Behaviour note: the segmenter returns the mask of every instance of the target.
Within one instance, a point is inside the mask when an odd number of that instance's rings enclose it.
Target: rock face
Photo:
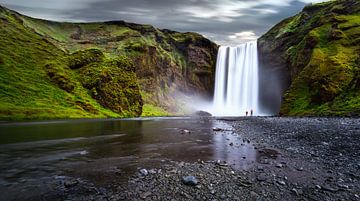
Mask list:
[[[0,119],[72,118],[129,117],[144,115],[168,115],[181,113],[183,109],[178,101],[187,96],[195,94],[210,98],[213,91],[216,57],[218,46],[197,33],[181,33],[168,30],[161,30],[148,25],[141,25],[119,21],[99,23],[60,23],[30,18],[0,6],[0,67],[3,72],[0,76],[1,97]]]
[[[360,73],[360,2],[356,0],[338,0],[307,6],[298,15],[284,20],[275,26],[258,40],[260,63],[262,70],[271,76],[262,77],[263,94],[264,105],[271,108],[280,107],[280,100],[273,99],[274,94],[284,93],[280,113],[284,115],[360,115]],[[275,80],[281,80],[272,86]]]
[[[212,95],[214,83],[216,59],[218,46],[214,43],[200,35],[196,33],[181,33],[169,30],[161,30],[149,25],[142,25],[120,21],[113,21],[101,23],[74,24],[72,23],[58,23],[34,19],[26,17],[22,17],[24,25],[32,29],[37,33],[45,37],[53,44],[59,48],[71,53],[92,48],[96,48],[109,57],[125,56],[132,60],[135,66],[135,71],[145,105],[158,107],[167,111],[173,114],[181,112],[182,108],[178,105],[178,100],[188,95],[198,95],[208,98],[212,98]],[[70,68],[74,69],[83,64],[74,61]],[[82,61],[87,62],[93,59],[84,57]]]

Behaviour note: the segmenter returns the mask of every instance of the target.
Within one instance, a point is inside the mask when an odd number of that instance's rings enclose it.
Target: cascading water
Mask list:
[[[253,41],[234,47],[228,47],[224,46],[220,47],[218,54],[216,70],[215,90],[214,97],[214,109],[213,114],[216,116],[245,116],[246,114],[251,115],[251,110],[254,115],[261,115],[258,104],[258,85],[259,87],[258,68],[257,41]]]

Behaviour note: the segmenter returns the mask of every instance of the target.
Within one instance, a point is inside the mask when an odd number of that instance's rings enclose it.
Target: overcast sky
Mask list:
[[[38,18],[59,21],[84,22],[97,21],[122,20],[144,24],[150,24],[160,28],[165,28],[185,32],[190,31],[197,32],[222,45],[236,45],[250,40],[254,40],[263,34],[278,22],[301,11],[304,6],[309,3],[321,2],[326,0],[0,0],[0,4],[23,14]]]

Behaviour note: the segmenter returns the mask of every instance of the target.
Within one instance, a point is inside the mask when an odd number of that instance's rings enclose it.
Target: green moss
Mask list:
[[[141,116],[145,117],[156,116],[170,116],[170,112],[169,114],[167,111],[160,107],[149,104],[144,104],[143,108],[143,112],[142,112]]]
[[[360,15],[358,11],[360,10],[360,5],[357,1],[352,0],[348,1],[333,1],[307,6],[300,14],[279,23],[260,39],[260,43],[268,41],[272,43],[270,50],[283,55],[290,71],[292,82],[290,87],[284,96],[284,101],[281,109],[281,113],[289,115],[359,115],[359,99],[358,94],[360,80],[358,75],[360,52]],[[276,42],[281,40],[281,44]]]
[[[103,106],[128,117],[141,115],[143,102],[142,101],[136,76],[134,72],[134,66],[131,60],[123,56],[116,59],[110,59],[100,62],[92,63],[82,68],[79,73],[80,77],[79,77],[84,87],[90,90],[92,97],[98,101]]]
[[[69,118],[84,118],[137,116],[142,114],[142,100],[146,103],[148,112],[155,115],[166,114],[160,108],[167,109],[176,104],[171,95],[175,89],[188,90],[195,88],[211,88],[211,82],[206,80],[206,76],[213,74],[202,75],[201,80],[194,72],[214,71],[216,52],[217,46],[196,33],[179,33],[166,30],[160,30],[148,25],[139,25],[122,22],[88,23],[68,23],[52,22],[30,18],[5,9],[0,9],[0,66],[2,73],[0,77],[0,101],[2,105],[0,119]],[[197,59],[188,55],[189,48],[204,58]],[[139,89],[149,95],[142,99]]]
[[[75,69],[80,68],[89,64],[93,62],[99,62],[103,60],[104,58],[104,54],[98,49],[87,49],[85,50],[76,52],[70,55],[68,61],[68,65],[71,69]]]

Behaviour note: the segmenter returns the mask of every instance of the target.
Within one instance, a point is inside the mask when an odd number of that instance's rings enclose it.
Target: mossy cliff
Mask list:
[[[307,6],[296,16],[286,19],[275,26],[258,41],[259,47],[260,59],[262,67],[266,71],[277,73],[286,91],[283,97],[280,113],[284,115],[360,115],[360,1],[356,0],[338,0]]]
[[[139,25],[120,21],[100,23],[61,23],[29,18],[0,6],[0,119],[32,119],[130,117],[144,115],[167,115],[181,112],[181,107],[177,106],[176,98],[181,94],[195,93],[210,97],[213,89],[217,45],[195,33],[180,33],[167,30],[160,30],[148,25]]]

